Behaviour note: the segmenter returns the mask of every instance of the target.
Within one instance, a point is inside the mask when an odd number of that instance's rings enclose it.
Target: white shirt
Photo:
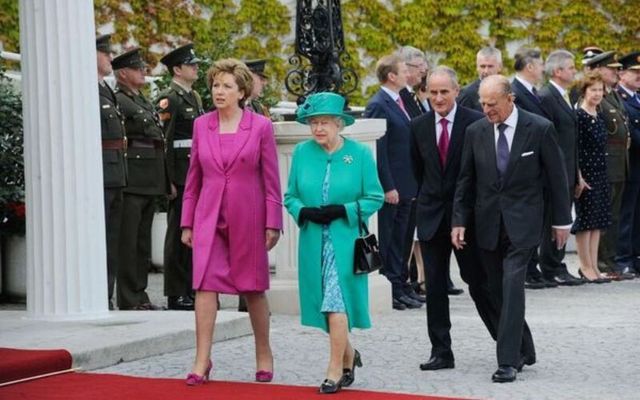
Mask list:
[[[552,80],[549,80],[549,83],[553,85],[556,88],[563,98],[565,97],[567,91],[562,87],[560,86]]]
[[[451,134],[455,117],[455,114],[457,110],[457,104],[454,102],[454,106],[450,112],[444,117],[440,116],[441,115],[435,112],[435,119],[436,139],[436,143],[439,143],[442,132],[442,125],[440,121],[445,118],[448,122],[447,126],[448,136],[449,140],[451,137]]]
[[[629,96],[633,98],[634,97],[636,93],[632,91],[625,87],[622,83],[618,83],[618,84]]]
[[[394,91],[383,85],[381,88],[384,91],[393,99],[393,101],[397,103],[400,97],[399,93]]]

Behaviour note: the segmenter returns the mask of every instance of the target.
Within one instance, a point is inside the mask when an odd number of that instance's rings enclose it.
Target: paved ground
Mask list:
[[[364,367],[358,370],[354,388],[415,393],[468,396],[487,399],[581,399],[640,399],[640,347],[636,344],[640,333],[640,280],[598,285],[584,285],[580,287],[527,291],[527,317],[537,345],[538,363],[522,372],[514,384],[492,384],[489,377],[495,369],[495,346],[476,314],[468,294],[451,298],[454,352],[456,357],[456,369],[423,373],[417,366],[428,358],[429,350],[424,309],[391,313],[374,319],[374,329],[354,332],[353,341],[362,354]],[[274,315],[272,319],[272,344],[275,356],[276,383],[316,385],[323,379],[327,360],[328,342],[326,335],[317,330],[300,326],[297,317]],[[246,381],[252,380],[254,362],[252,337],[248,336],[216,344],[213,351],[214,379]],[[191,365],[195,350],[186,350],[121,364],[97,371],[154,377],[184,378]],[[151,294],[156,302],[161,302],[161,275],[152,275],[150,282],[152,287]],[[574,273],[577,265],[575,255],[569,255],[568,260]],[[459,276],[453,279],[460,284]]]

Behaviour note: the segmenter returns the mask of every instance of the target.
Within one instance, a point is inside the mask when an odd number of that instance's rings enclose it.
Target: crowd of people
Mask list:
[[[497,345],[497,368],[491,380],[511,383],[524,366],[536,363],[535,345],[525,317],[525,289],[632,279],[640,273],[640,200],[640,51],[617,58],[616,52],[590,48],[585,50],[583,75],[578,80],[574,54],[562,49],[549,53],[545,62],[537,49],[522,48],[515,53],[513,81],[502,75],[502,52],[490,46],[477,52],[478,80],[461,89],[456,72],[443,64],[431,69],[424,52],[409,45],[378,60],[375,72],[381,88],[367,103],[363,116],[386,119],[386,133],[376,142],[376,161],[368,147],[339,133],[356,121],[344,110],[345,98],[333,93],[310,94],[296,111],[296,121],[309,127],[311,138],[294,147],[285,195],[281,193],[275,137],[268,111],[257,102],[265,83],[264,61],[217,60],[205,75],[215,109],[205,113],[199,95],[191,88],[198,77],[198,59],[191,44],[175,49],[162,58],[172,77],[171,85],[153,104],[142,93],[146,68],[138,47],[113,58],[108,34],[96,38],[102,130],[110,308],[115,290],[119,310],[157,310],[146,295],[151,223],[157,195],[170,199],[165,247],[165,291],[170,309],[196,311],[196,357],[185,383],[199,386],[207,381],[214,366],[210,356],[220,293],[240,295],[251,320],[255,340],[256,382],[273,381],[274,361],[269,338],[269,268],[267,254],[280,240],[285,207],[299,228],[298,260],[301,324],[325,330],[329,338],[328,367],[318,392],[333,393],[352,384],[364,358],[348,336],[352,328],[370,329],[367,274],[354,274],[354,243],[370,216],[378,212],[381,272],[391,283],[393,309],[419,308],[426,303],[430,358],[418,367],[424,371],[455,368],[450,332],[449,295],[463,293],[450,280],[450,260],[453,253],[479,315]],[[580,265],[580,277],[571,276],[564,262],[564,249],[570,232],[575,233]],[[114,70],[117,84],[114,91],[103,80]]]

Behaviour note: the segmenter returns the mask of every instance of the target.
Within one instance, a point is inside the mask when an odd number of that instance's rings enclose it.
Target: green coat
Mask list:
[[[300,143],[294,149],[287,191],[285,195],[285,205],[296,222],[302,207],[322,206],[322,185],[325,173],[326,163],[331,162],[331,174],[328,204],[344,204],[348,217],[333,221],[330,226],[330,232],[334,247],[339,281],[348,318],[349,330],[354,327],[363,329],[371,327],[368,302],[368,277],[364,275],[354,275],[353,270],[354,241],[359,234],[357,220],[356,199],[360,205],[364,222],[383,205],[384,196],[377,174],[376,164],[368,147],[355,141],[345,138],[343,147],[332,155],[327,154],[322,147],[313,140]],[[326,316],[320,311],[323,298],[321,264],[322,236],[322,226],[311,222],[306,222],[299,226],[300,230],[298,249],[299,294],[300,299],[301,321],[303,325],[317,327],[329,331]]]

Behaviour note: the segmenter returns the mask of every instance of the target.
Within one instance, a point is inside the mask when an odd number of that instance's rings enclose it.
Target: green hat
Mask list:
[[[317,116],[332,116],[341,118],[346,126],[352,125],[355,121],[354,117],[343,112],[345,103],[345,99],[340,95],[330,92],[321,92],[309,96],[303,104],[296,110],[296,121],[303,124],[308,124],[308,119]]]
[[[112,61],[112,66],[114,70],[125,68],[142,68],[146,67],[146,63],[143,61],[142,56],[140,52],[140,48],[136,47],[116,57]]]
[[[113,53],[110,42],[111,34],[104,34],[96,37],[96,50],[105,53]]]
[[[268,79],[268,76],[264,73],[266,61],[265,59],[258,59],[256,60],[250,60],[244,61],[244,62],[251,72],[252,72],[263,78]]]
[[[202,60],[197,57],[193,49],[193,44],[191,43],[175,49],[164,56],[160,61],[166,66],[170,69],[175,66],[186,64],[196,64],[201,62]]]
[[[602,53],[591,58],[586,61],[585,65],[591,68],[605,67],[612,68],[616,69],[622,66],[618,61],[617,55],[615,51],[608,51],[603,53]]]
[[[623,70],[631,69],[636,70],[640,69],[640,51],[635,51],[620,57],[619,61],[622,65]]]

